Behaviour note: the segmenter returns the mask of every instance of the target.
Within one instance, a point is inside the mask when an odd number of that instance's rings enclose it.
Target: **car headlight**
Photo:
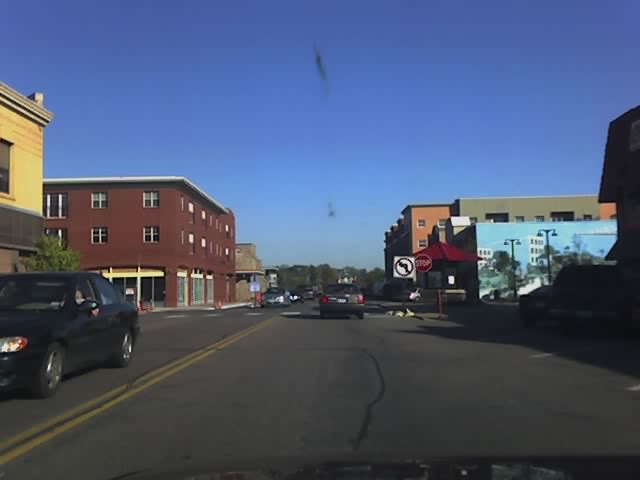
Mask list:
[[[284,302],[284,296],[280,296],[275,299],[279,302]]]
[[[5,337],[0,339],[0,353],[12,353],[20,351],[26,347],[28,342],[26,338],[22,337]]]

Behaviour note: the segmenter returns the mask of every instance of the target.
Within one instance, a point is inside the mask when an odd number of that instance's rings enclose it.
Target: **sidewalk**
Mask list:
[[[209,311],[218,310],[214,307],[206,305],[195,305],[191,306],[171,307],[163,307],[155,308],[150,311],[139,311],[140,314],[146,313],[163,312],[188,311],[203,311],[201,310]],[[225,310],[238,308],[247,307],[251,306],[252,302],[238,302],[226,304],[221,306],[220,310]]]

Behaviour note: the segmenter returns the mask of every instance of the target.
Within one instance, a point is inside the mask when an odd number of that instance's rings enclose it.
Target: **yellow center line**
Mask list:
[[[19,443],[20,445],[7,451],[0,455],[0,465],[3,465],[23,455],[63,433],[104,412],[165,379],[170,377],[220,350],[265,327],[276,317],[272,317],[253,326],[212,344],[177,360],[165,366],[146,374],[132,384],[122,385],[87,402],[32,427],[0,443],[0,451],[5,450]],[[32,437],[28,442],[20,443]]]

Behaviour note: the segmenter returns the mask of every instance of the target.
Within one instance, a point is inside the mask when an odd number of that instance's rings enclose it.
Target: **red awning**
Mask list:
[[[476,262],[482,259],[474,254],[469,253],[461,249],[443,242],[438,242],[428,247],[418,251],[413,255],[416,256],[423,254],[430,256],[432,260],[443,260],[455,262]]]

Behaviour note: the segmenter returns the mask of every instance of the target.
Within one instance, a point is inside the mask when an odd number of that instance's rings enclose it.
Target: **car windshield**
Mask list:
[[[68,291],[68,287],[66,282],[58,279],[26,276],[14,277],[0,277],[0,310],[5,311],[59,311],[64,305]]]

